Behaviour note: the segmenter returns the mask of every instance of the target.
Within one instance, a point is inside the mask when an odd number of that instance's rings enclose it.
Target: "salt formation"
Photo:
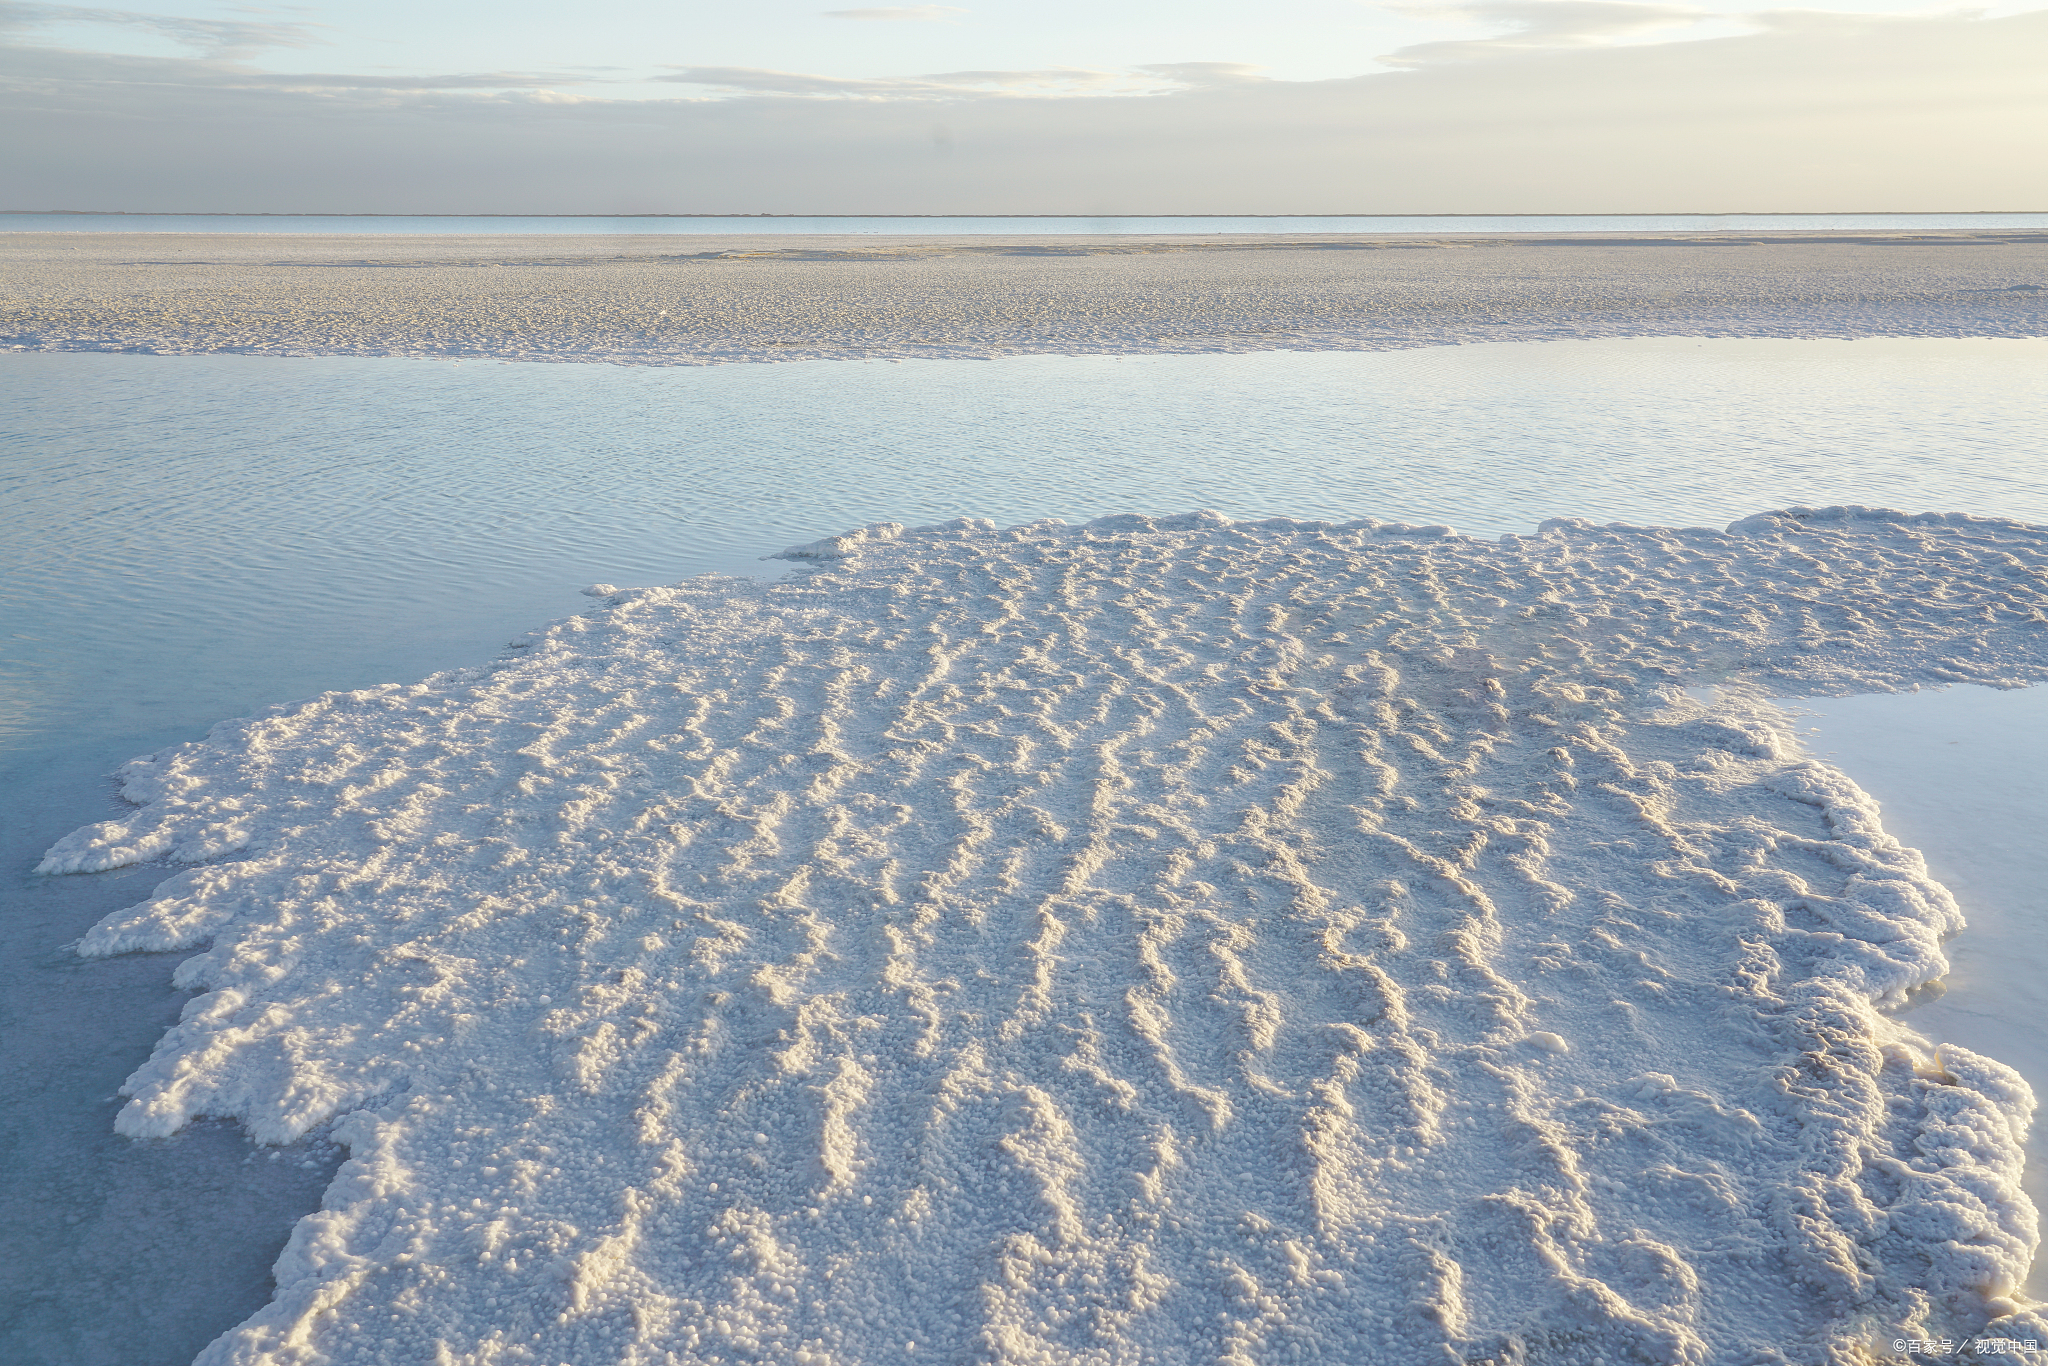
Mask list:
[[[176,972],[199,996],[128,1086],[123,1132],[164,1136],[198,1115],[234,1116],[271,1144],[328,1123],[354,1155],[279,1260],[276,1300],[200,1358],[225,1363],[1203,1362],[1860,1362],[1895,1337],[2048,1337],[2040,1312],[2014,1299],[2038,1236],[2017,1178],[2032,1095],[1999,1063],[1919,1039],[1880,1012],[1941,973],[1956,907],[1841,774],[1798,757],[1758,695],[2048,677],[2048,532],[2015,523],[1826,508],[1759,516],[1721,533],[1563,523],[1491,544],[1408,526],[1114,517],[1088,525],[876,527],[787,552],[816,566],[781,583],[712,579],[612,595],[479,670],[288,706],[128,766],[134,816],[74,833],[48,854],[53,873],[164,859],[197,864],[85,937],[86,955],[207,947]]]
[[[422,234],[0,233],[0,346],[39,351],[492,358],[538,363],[692,365],[766,361],[1387,350],[1407,347],[1611,337],[2014,337],[2048,336],[2048,301],[2025,285],[2048,277],[2048,232],[1995,229],[1832,233],[1411,234],[930,237]]]

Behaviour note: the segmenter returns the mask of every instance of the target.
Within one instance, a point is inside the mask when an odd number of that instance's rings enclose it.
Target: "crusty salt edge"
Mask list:
[[[130,767],[137,814],[61,841],[46,868],[223,850],[92,932],[82,952],[192,946],[176,981],[207,990],[128,1085],[123,1132],[164,1135],[199,1113],[240,1117],[262,1141],[284,1141],[337,1114],[354,1156],[278,1262],[279,1297],[203,1359],[234,1362],[494,1354],[900,1360],[906,1340],[1007,1360],[1259,1355],[1292,1340],[1349,1361],[1635,1353],[1666,1361],[1855,1359],[1856,1344],[1919,1326],[1937,1334],[2039,1324],[2012,1295],[2038,1237],[2017,1179],[2034,1098],[2007,1068],[1902,1031],[1875,1009],[1939,974],[1956,907],[1841,774],[1794,758],[1777,720],[1742,688],[1844,690],[1954,677],[2009,686],[2043,677],[2044,533],[2014,522],[1798,508],[1711,533],[1560,523],[1491,545],[1428,528],[1131,517],[1000,530],[973,522],[847,538],[805,578],[773,586],[714,580],[608,595],[605,608],[534,634],[495,669],[312,700]],[[1732,701],[1705,709],[1673,685],[1734,679]],[[515,1334],[489,1302],[550,1307]]]
[[[1436,539],[1455,535],[1451,528],[1442,524],[1418,525],[1363,519],[1341,523],[1275,518],[1237,521],[1207,509],[1190,513],[1156,517],[1139,514],[1113,514],[1084,524],[1083,530],[1095,532],[1134,531],[1154,532],[1235,528],[1257,530],[1355,531],[1396,538]],[[993,521],[963,517],[942,523],[913,527],[893,522],[877,523],[813,542],[799,544],[762,558],[770,560],[840,560],[871,546],[908,537],[927,541],[998,534]],[[1008,530],[1013,535],[1067,526],[1060,519],[1047,519]]]

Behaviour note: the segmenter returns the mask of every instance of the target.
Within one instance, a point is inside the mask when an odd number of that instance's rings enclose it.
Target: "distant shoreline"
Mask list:
[[[809,218],[879,220],[1123,219],[1128,220],[1246,218],[1280,220],[1334,218],[1383,219],[1493,218],[1738,217],[1891,217],[2020,216],[2048,213],[2048,209],[2006,210],[1646,210],[1599,213],[1479,212],[1344,212],[1183,214],[1153,212],[950,214],[920,213],[882,214],[820,212],[812,213],[545,213],[453,212],[425,213],[332,211],[19,209],[0,209],[0,215],[164,217],[495,219],[802,219]]]
[[[1897,336],[2048,337],[2048,231],[1423,234],[606,235],[2,233],[0,251],[12,287],[0,304],[0,346],[18,350],[444,357],[647,365],[694,365],[790,359],[988,358],[1024,354],[1167,354],[1280,350],[1383,350],[1466,343],[1630,336],[1854,337]]]

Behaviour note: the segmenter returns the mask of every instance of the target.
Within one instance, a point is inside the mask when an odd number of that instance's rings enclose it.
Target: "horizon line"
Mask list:
[[[0,216],[80,216],[361,218],[724,219],[756,218],[771,219],[833,218],[886,220],[905,219],[1109,219],[1132,218],[1185,219],[1247,218],[1274,219],[1309,218],[1558,218],[1581,217],[1817,217],[1883,216],[2013,216],[2047,214],[2048,210],[1691,210],[1452,212],[1379,213],[1354,211],[1330,213],[1146,213],[1142,212],[1036,213],[712,213],[708,212],[646,213],[412,213],[299,211],[11,209],[0,209]]]

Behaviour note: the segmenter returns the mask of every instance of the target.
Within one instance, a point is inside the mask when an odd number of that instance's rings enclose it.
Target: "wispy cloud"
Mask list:
[[[1227,62],[1179,62],[1141,65],[1135,70],[1190,88],[1206,88],[1237,85],[1269,79],[1260,74],[1266,69],[1259,66]]]
[[[573,71],[533,72],[499,71],[423,74],[270,72],[241,62],[210,57],[192,58],[152,57],[0,43],[0,90],[153,91],[168,101],[179,91],[243,91],[337,96],[347,93],[371,98],[461,92],[474,96],[491,93],[566,100],[579,97],[555,94],[556,89],[601,83],[601,79]]]
[[[322,25],[293,21],[209,20],[99,8],[0,0],[0,33],[24,33],[56,27],[81,24],[122,27],[153,33],[214,58],[245,56],[265,50],[312,47],[326,42],[317,31]]]
[[[224,75],[216,84],[286,90],[343,90],[405,92],[416,91],[536,91],[591,83],[589,78],[566,73],[490,72],[434,74],[414,76],[342,73],[301,73],[279,74],[249,72]]]
[[[1156,93],[1242,81],[1258,69],[1231,63],[1180,63],[1141,67],[1125,73],[1078,68],[1054,68],[1030,70],[974,70],[901,77],[852,78],[744,67],[683,67],[651,79],[662,82],[698,86],[723,93],[870,100],[920,100],[999,96],[1059,96]]]
[[[1642,3],[1637,0],[1473,0],[1469,3],[1441,5],[1401,5],[1392,7],[1415,17],[1464,19],[1477,24],[1505,27],[1508,31],[1483,38],[1443,40],[1407,46],[1377,59],[1385,65],[1414,68],[1530,54],[1612,46],[1691,26],[1718,15],[1682,4]]]
[[[862,21],[905,22],[944,22],[969,11],[962,8],[942,5],[921,5],[906,7],[886,7],[841,9],[821,12],[826,17]]]

